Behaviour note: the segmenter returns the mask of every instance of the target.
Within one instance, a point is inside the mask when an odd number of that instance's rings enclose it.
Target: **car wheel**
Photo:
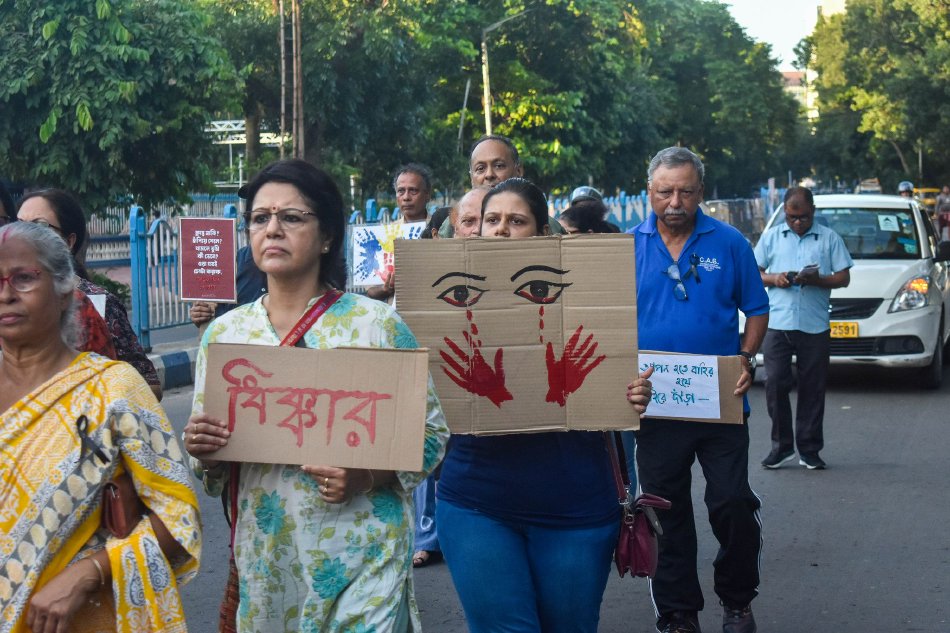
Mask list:
[[[938,331],[938,339],[931,362],[922,370],[921,379],[922,386],[926,389],[939,389],[942,383],[943,373],[943,358],[944,346],[940,338],[943,328],[942,319],[940,327]]]

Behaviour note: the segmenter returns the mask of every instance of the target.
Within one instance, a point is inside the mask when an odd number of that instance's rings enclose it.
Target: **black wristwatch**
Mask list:
[[[757,362],[756,355],[746,351],[742,350],[737,354],[747,359],[749,364],[749,368],[751,372],[755,371],[757,367]]]

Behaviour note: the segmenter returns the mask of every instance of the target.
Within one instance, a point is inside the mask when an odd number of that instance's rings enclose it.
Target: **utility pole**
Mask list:
[[[294,100],[293,117],[294,121],[293,130],[293,157],[298,158],[303,158],[305,154],[305,144],[303,124],[304,117],[303,112],[303,86],[301,26],[301,9],[300,0],[292,0],[293,57],[293,82]]]
[[[483,101],[486,135],[492,135],[491,108],[491,101],[489,71],[487,37],[488,33],[496,29],[505,23],[509,21],[524,15],[532,9],[527,9],[515,14],[507,17],[484,28],[482,32],[481,44],[483,91]]]
[[[279,158],[284,160],[285,154],[285,150],[284,141],[286,133],[286,80],[287,76],[286,63],[286,36],[285,13],[284,0],[279,0],[278,4],[279,18],[279,29],[280,71],[281,75],[280,86],[280,131]]]

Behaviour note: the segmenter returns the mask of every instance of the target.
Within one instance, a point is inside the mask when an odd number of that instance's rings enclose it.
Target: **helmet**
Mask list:
[[[589,200],[602,201],[603,199],[601,192],[594,188],[589,186],[580,186],[573,190],[570,196],[570,204],[584,200]]]
[[[904,180],[900,182],[898,186],[898,192],[913,192],[914,186],[912,182]]]

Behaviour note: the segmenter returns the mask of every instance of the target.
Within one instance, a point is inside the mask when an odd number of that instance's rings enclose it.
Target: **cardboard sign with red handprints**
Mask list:
[[[455,433],[493,434],[563,430],[633,429],[639,426],[638,414],[626,399],[626,387],[637,374],[637,319],[634,244],[633,236],[615,234],[517,239],[396,240],[396,307],[423,346],[430,349],[429,366],[451,430]]]
[[[427,350],[400,350],[355,348],[317,349],[212,343],[209,347],[204,409],[207,413],[229,422],[233,432],[227,446],[214,453],[214,459],[264,463],[321,465],[389,470],[418,471],[422,469],[428,380]]]

